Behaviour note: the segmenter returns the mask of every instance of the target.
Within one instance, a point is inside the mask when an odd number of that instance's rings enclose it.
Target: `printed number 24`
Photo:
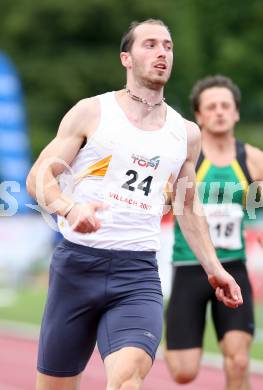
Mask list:
[[[131,185],[134,184],[138,179],[138,174],[136,171],[132,170],[128,170],[126,173],[127,176],[131,176],[131,178],[125,182],[121,187],[131,191],[135,191],[136,188],[133,186]],[[148,176],[137,185],[137,188],[143,191],[145,196],[149,196],[148,195],[151,191],[150,186],[151,188],[151,184],[153,177],[154,176]]]

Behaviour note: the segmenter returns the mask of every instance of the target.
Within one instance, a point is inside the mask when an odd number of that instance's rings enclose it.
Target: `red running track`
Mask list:
[[[14,337],[0,335],[0,390],[34,390],[35,374],[35,364],[37,348],[37,341],[22,339]],[[224,380],[222,370],[212,368],[202,367],[201,371],[198,377],[192,384],[180,386],[173,383],[170,378],[163,360],[157,359],[150,373],[144,383],[143,390],[172,390],[181,388],[184,390],[222,390],[224,387]],[[81,390],[105,390],[106,384],[103,366],[98,352],[96,350],[83,375]],[[253,390],[263,390],[263,376],[253,374],[251,380]]]

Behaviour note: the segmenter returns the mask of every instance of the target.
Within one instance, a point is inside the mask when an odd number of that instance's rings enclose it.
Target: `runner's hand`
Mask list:
[[[84,233],[89,233],[96,232],[101,226],[100,220],[97,218],[96,213],[97,211],[101,211],[105,209],[106,205],[101,202],[90,202],[92,203],[80,204],[76,203],[69,213],[66,218],[69,224],[75,232]]]
[[[218,271],[216,275],[208,275],[208,280],[211,285],[215,290],[215,293],[218,300],[223,302],[227,307],[232,308],[236,308],[242,304],[243,304],[243,300],[240,288],[233,277],[227,272],[223,268]]]

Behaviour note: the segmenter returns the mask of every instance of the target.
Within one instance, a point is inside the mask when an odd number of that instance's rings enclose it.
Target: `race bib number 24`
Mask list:
[[[160,156],[146,156],[140,153],[131,153],[127,150],[123,150],[112,157],[111,161],[104,180],[104,200],[112,205],[138,212],[145,212],[153,214],[159,214],[163,206],[160,201],[165,183],[167,182],[169,175],[163,165]]]

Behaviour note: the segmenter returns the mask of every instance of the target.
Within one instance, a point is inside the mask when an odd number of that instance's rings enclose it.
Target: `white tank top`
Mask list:
[[[121,250],[136,250],[155,251],[160,249],[160,224],[165,198],[164,194],[168,181],[172,183],[176,180],[187,153],[187,139],[184,121],[180,114],[167,105],[167,113],[165,125],[159,130],[149,131],[136,128],[128,119],[116,100],[115,92],[110,92],[98,96],[100,104],[101,116],[98,127],[85,146],[81,149],[71,165],[71,169],[60,176],[61,189],[77,202],[82,203],[101,200],[109,205],[108,209],[97,214],[102,226],[97,232],[83,234],[72,231],[66,219],[58,216],[58,224],[61,232],[66,239],[81,245],[99,248]]]

